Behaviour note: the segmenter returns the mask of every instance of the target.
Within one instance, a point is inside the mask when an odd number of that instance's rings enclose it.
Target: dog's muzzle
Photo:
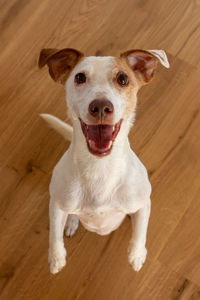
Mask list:
[[[116,137],[121,127],[122,119],[115,124],[113,124],[114,114],[114,106],[109,100],[105,99],[95,99],[89,104],[88,111],[88,117],[87,117],[89,124],[86,124],[81,118],[80,121],[82,130],[87,142],[88,150],[93,154],[97,156],[104,156],[110,154]]]

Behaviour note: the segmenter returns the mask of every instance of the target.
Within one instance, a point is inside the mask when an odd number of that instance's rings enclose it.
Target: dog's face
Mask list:
[[[41,68],[47,62],[51,77],[56,81],[63,83],[65,87],[67,96],[67,103],[71,114],[74,118],[78,119],[89,150],[93,155],[103,156],[107,155],[111,152],[113,144],[119,132],[123,122],[130,122],[134,114],[138,91],[141,86],[149,82],[152,79],[158,60],[167,67],[168,62],[165,53],[160,50],[143,51],[141,50],[134,50],[123,53],[120,58],[112,57],[84,57],[79,51],[72,49],[66,49],[59,51],[56,49],[45,49],[41,52],[39,64]]]
[[[123,122],[133,114],[136,104],[136,96],[139,86],[136,77],[131,69],[123,59],[111,57],[85,57],[75,67],[71,73],[65,85],[67,96],[67,103],[73,115],[79,119],[82,130],[87,142],[88,148],[90,152],[96,155],[107,155],[111,152],[112,146]]]

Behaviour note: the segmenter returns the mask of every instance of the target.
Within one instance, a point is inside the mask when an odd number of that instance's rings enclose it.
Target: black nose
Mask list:
[[[113,114],[114,108],[112,103],[109,100],[105,99],[96,99],[92,101],[89,106],[89,110],[88,108],[90,115],[91,115],[97,119],[105,119],[109,116],[110,118]]]

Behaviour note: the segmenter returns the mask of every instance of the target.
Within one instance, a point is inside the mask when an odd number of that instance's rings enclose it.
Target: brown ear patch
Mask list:
[[[128,64],[131,68],[139,77],[140,81],[144,84],[149,82],[153,79],[154,72],[157,66],[158,59],[153,55],[147,51],[143,50],[130,50],[121,54],[120,57],[121,57],[125,58]]]
[[[72,70],[78,62],[83,56],[83,54],[77,50],[69,48],[66,48],[61,50],[55,49],[43,49],[41,50],[38,64],[39,68],[41,68],[47,64],[49,68],[49,72],[54,81],[62,83],[64,83]]]
[[[40,53],[38,64],[39,68],[42,68],[44,65],[45,67],[45,65],[50,57],[56,53],[59,52],[59,49],[42,49]]]

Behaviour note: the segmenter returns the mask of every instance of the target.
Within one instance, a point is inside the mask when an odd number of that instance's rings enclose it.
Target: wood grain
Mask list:
[[[162,1],[148,0],[103,1],[89,0],[78,1],[50,0],[14,0],[8,1],[0,0],[0,38],[1,44],[0,67],[0,177],[0,300],[34,299],[51,300],[111,299],[118,300],[200,300],[200,239],[199,235],[200,213],[199,197],[200,189],[200,120],[199,116],[200,100],[200,51],[200,0],[185,1],[171,0]],[[127,263],[127,248],[131,233],[130,219],[126,218],[121,227],[110,235],[102,237],[86,231],[81,225],[74,238],[65,240],[68,251],[67,267],[56,276],[50,275],[47,262],[48,252],[48,186],[53,167],[69,145],[56,133],[47,127],[39,117],[39,113],[52,113],[67,122],[64,89],[52,81],[45,70],[38,70],[37,62],[40,49],[45,47],[60,48],[69,47],[76,48],[88,55],[117,55],[121,52],[132,48],[155,49],[164,49],[167,53],[172,67],[168,70],[159,67],[155,80],[140,92],[135,126],[130,133],[131,146],[148,168],[153,188],[152,199],[152,212],[148,234],[148,258],[144,268],[136,274]]]

